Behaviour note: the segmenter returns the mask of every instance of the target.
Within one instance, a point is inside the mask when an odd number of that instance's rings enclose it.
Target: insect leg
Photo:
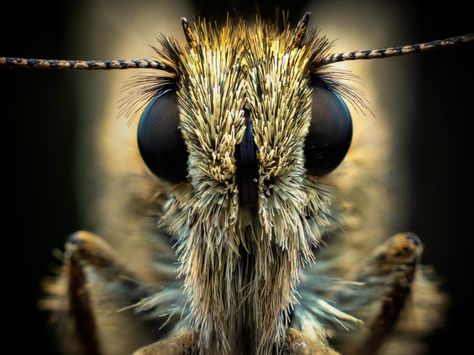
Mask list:
[[[132,305],[148,295],[144,287],[135,281],[136,277],[126,267],[108,244],[99,237],[89,232],[80,231],[73,234],[66,244],[63,277],[57,282],[65,281],[64,295],[57,295],[66,299],[68,317],[74,331],[74,336],[77,340],[82,353],[96,355],[104,353],[97,316],[97,304],[93,300],[92,291],[94,291],[90,278],[98,276],[102,283],[115,293],[119,293],[121,298],[125,298],[125,305]]]
[[[74,323],[77,335],[85,353],[93,354],[100,354],[100,346],[97,331],[96,321],[93,312],[90,297],[87,288],[86,276],[80,262],[79,254],[74,251],[71,242],[77,239],[75,234],[67,245],[67,253],[64,266],[66,275],[68,281],[67,290],[69,309],[69,313]]]
[[[358,309],[357,313],[373,313],[369,316],[361,316],[367,324],[367,334],[356,350],[349,353],[369,355],[376,354],[384,342],[391,333],[397,323],[411,293],[416,272],[422,251],[422,244],[418,237],[412,233],[400,233],[390,238],[376,250],[372,257],[355,279],[363,285],[357,296],[359,304],[353,304],[349,308]],[[337,297],[338,304],[350,303],[350,298],[355,299],[347,294]],[[370,307],[378,300],[382,300],[375,309]]]

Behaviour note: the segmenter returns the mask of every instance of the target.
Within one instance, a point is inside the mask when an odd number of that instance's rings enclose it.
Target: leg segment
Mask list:
[[[358,315],[362,311],[373,313],[362,317],[367,325],[367,332],[363,341],[353,350],[349,350],[348,353],[369,355],[376,354],[393,330],[410,295],[417,267],[422,251],[422,245],[418,237],[411,233],[400,233],[390,238],[376,250],[373,256],[354,281],[362,283],[361,289],[356,298],[354,294],[337,295],[337,303],[353,309],[352,314]],[[352,304],[350,298],[357,300],[358,304]],[[377,307],[371,309],[375,303]]]
[[[374,261],[373,269],[379,272],[393,275],[388,291],[384,298],[379,313],[371,323],[368,336],[361,350],[363,354],[375,354],[383,343],[385,339],[392,331],[403,309],[410,294],[415,274],[416,269],[422,250],[422,246],[420,241],[416,235],[409,233],[404,234],[398,234],[390,239],[389,243],[382,248]]]
[[[95,355],[101,355],[96,323],[92,309],[90,297],[87,289],[85,273],[77,257],[74,253],[70,253],[66,257],[64,266],[68,281],[67,290],[69,309],[69,313],[73,321],[79,342],[82,346],[84,353]]]
[[[97,236],[91,233],[80,231],[72,235],[66,244],[64,268],[66,283],[68,311],[76,336],[84,354],[100,355],[102,352],[98,332],[97,322],[92,303],[86,269],[89,268],[102,279],[106,282],[118,282],[121,289],[126,291],[127,303],[132,305],[147,295],[143,287],[133,281],[135,277],[119,259],[109,245]]]

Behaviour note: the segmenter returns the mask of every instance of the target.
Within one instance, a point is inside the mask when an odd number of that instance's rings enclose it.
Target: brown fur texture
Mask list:
[[[200,334],[199,344],[203,350],[224,352],[245,346],[259,354],[266,354],[281,346],[290,321],[289,312],[298,302],[296,289],[302,267],[315,258],[313,249],[317,248],[323,230],[331,225],[330,199],[317,179],[305,174],[303,148],[311,116],[311,77],[318,75],[318,60],[324,57],[329,47],[328,41],[311,33],[299,47],[293,47],[294,31],[290,26],[282,30],[260,21],[249,27],[243,22],[229,23],[218,29],[203,20],[194,26],[192,46],[182,51],[163,39],[164,58],[178,57],[175,53],[180,51],[179,61],[175,63],[182,133],[189,153],[188,167],[189,181],[179,186],[164,205],[160,225],[178,240],[176,249],[185,293],[190,305],[191,327]],[[239,208],[239,193],[236,182],[235,147],[241,142],[244,131],[244,105],[251,111],[259,169],[258,188],[259,204],[257,213]]]
[[[87,268],[94,309],[98,310],[100,337],[105,353],[121,354],[174,334],[196,332],[196,345],[201,353],[269,354],[278,351],[291,353],[298,343],[315,344],[321,353],[333,353],[330,346],[347,353],[364,338],[366,327],[379,312],[386,287],[376,287],[392,280],[392,273],[383,274],[374,286],[357,278],[370,264],[371,252],[388,237],[378,218],[382,212],[369,202],[380,197],[386,172],[373,167],[387,162],[388,158],[377,153],[372,161],[367,160],[367,146],[358,142],[334,175],[324,179],[308,176],[304,168],[303,146],[311,115],[311,81],[314,76],[324,80],[345,97],[359,99],[356,93],[342,84],[332,68],[317,65],[330,49],[328,41],[309,31],[301,46],[294,46],[295,30],[290,25],[281,29],[259,20],[255,25],[236,20],[219,27],[200,20],[190,29],[194,36],[193,45],[186,48],[164,38],[156,56],[169,65],[170,71],[155,71],[139,79],[128,107],[138,111],[165,88],[178,90],[181,129],[189,154],[188,168],[189,178],[184,184],[172,185],[148,176],[135,151],[127,152],[130,164],[123,164],[110,144],[98,161],[106,161],[106,177],[122,176],[112,194],[99,190],[105,197],[97,209],[99,218],[108,222],[97,229],[127,259],[127,263],[151,294],[123,312],[114,311],[131,305],[122,294],[107,287],[109,281],[92,268]],[[443,298],[437,295],[434,285],[418,267],[415,277],[415,288],[408,302],[419,316],[407,315],[408,323],[398,323],[382,350],[396,354],[397,345],[422,335],[439,320],[438,311],[418,311],[428,298],[440,310]],[[235,146],[241,141],[245,127],[243,115],[244,106],[251,111],[257,149],[259,206],[255,212],[239,208],[239,193],[236,182]],[[339,301],[333,296],[352,292],[357,296],[356,302]],[[158,327],[142,331],[144,319],[160,319]],[[109,123],[101,123],[95,131],[107,132]],[[46,306],[54,309],[58,298],[54,296]],[[384,209],[390,210],[393,201],[386,199]],[[53,285],[54,293],[62,294],[58,284]],[[128,335],[124,335],[122,324],[127,324]],[[289,339],[296,339],[292,346],[287,345]],[[127,170],[138,174],[131,178]],[[153,217],[145,216],[151,210]]]

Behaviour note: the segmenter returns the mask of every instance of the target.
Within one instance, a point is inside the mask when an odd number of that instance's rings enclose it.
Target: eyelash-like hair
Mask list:
[[[119,101],[119,116],[127,117],[130,125],[137,116],[152,100],[163,92],[170,89],[177,90],[179,78],[178,70],[182,49],[175,39],[162,35],[156,39],[162,48],[152,45],[149,46],[155,51],[155,59],[160,62],[165,64],[166,68],[135,75],[125,83],[121,91],[123,96]]]

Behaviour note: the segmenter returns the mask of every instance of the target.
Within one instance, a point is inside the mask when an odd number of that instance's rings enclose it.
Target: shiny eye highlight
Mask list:
[[[316,83],[312,85],[313,90],[312,101],[312,116],[307,137],[306,137],[304,150],[305,158],[305,166],[308,174],[320,177],[328,174],[336,168],[343,160],[350,146],[352,138],[352,121],[350,113],[345,103],[339,95],[322,83]]]
[[[140,119],[138,127],[138,145],[140,153],[147,167],[157,176],[171,182],[181,182],[186,180],[187,174],[187,168],[188,154],[179,126],[180,122],[179,117],[179,109],[177,99],[177,95],[175,91],[169,90],[162,93],[151,101],[145,109]]]

